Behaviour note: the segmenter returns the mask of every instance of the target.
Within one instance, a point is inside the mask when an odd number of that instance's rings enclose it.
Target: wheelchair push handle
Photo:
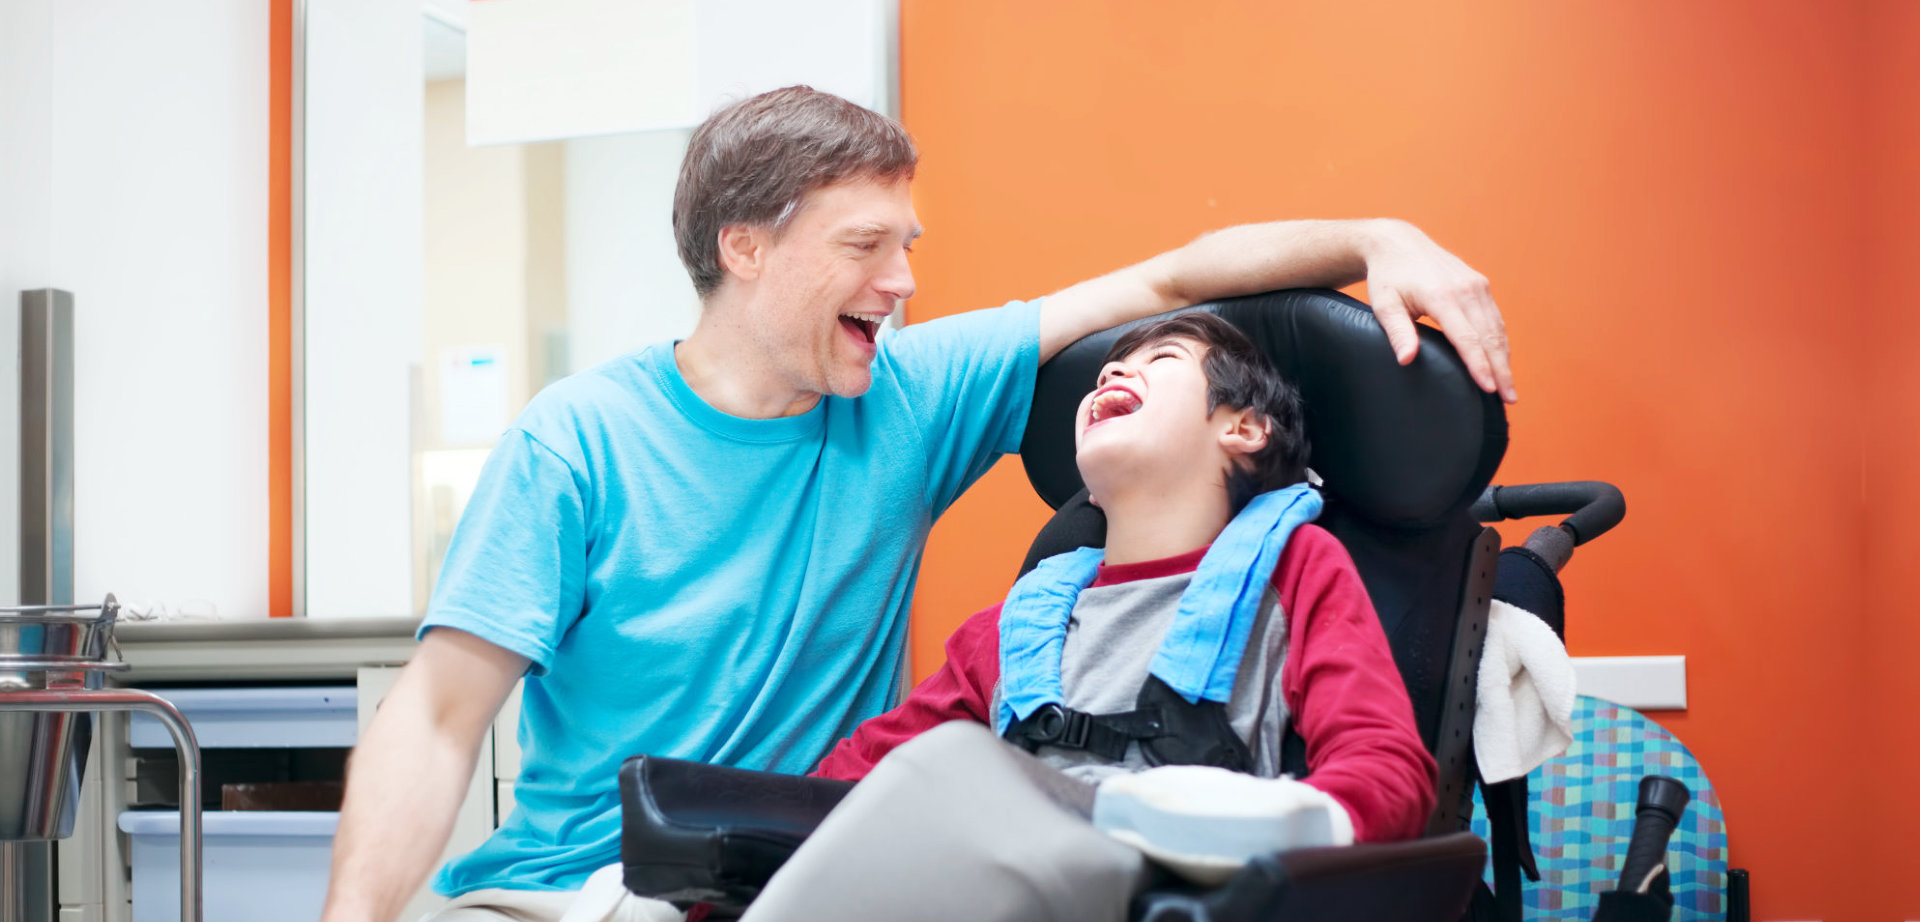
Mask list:
[[[1567,515],[1558,525],[1539,527],[1523,544],[1556,573],[1562,571],[1572,557],[1574,548],[1595,538],[1619,524],[1625,516],[1625,499],[1619,489],[1608,483],[1592,481],[1507,486],[1489,486],[1471,506],[1470,512],[1479,522],[1486,523],[1540,516]]]
[[[1619,890],[1635,893],[1666,896],[1666,857],[1669,841],[1690,799],[1690,793],[1684,784],[1667,776],[1651,775],[1641,779],[1635,823],[1626,858],[1622,868]]]
[[[1626,507],[1622,492],[1611,484],[1595,481],[1553,483],[1488,487],[1471,507],[1471,512],[1479,522],[1492,522],[1541,516],[1562,515],[1568,516],[1557,526],[1570,536],[1576,546],[1592,540],[1619,524],[1624,518]]]

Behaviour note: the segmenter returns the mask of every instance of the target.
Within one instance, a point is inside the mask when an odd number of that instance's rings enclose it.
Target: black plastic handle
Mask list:
[[[1669,841],[1691,796],[1685,784],[1666,776],[1651,775],[1643,778],[1640,784],[1635,823],[1618,890],[1648,894],[1658,881],[1658,893],[1665,895],[1664,875]]]
[[[1492,522],[1541,516],[1568,515],[1559,526],[1568,531],[1577,545],[1586,543],[1618,525],[1624,518],[1626,506],[1622,492],[1611,484],[1595,481],[1553,483],[1488,487],[1470,509],[1479,522]]]

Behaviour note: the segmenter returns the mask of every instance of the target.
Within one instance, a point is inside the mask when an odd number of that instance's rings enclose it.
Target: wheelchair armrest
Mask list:
[[[619,772],[622,819],[621,855],[625,885],[633,893],[682,903],[701,902],[744,907],[852,787],[850,782],[756,771],[650,756],[628,758]]]
[[[1364,922],[1452,922],[1463,917],[1484,867],[1487,846],[1469,832],[1398,843],[1300,849],[1256,859],[1221,887],[1210,891],[1152,890],[1136,898],[1131,916],[1139,922]]]

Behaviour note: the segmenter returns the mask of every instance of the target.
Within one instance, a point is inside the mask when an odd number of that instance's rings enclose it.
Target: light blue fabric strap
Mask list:
[[[1202,559],[1182,597],[1176,617],[1148,669],[1189,701],[1228,701],[1268,583],[1293,530],[1317,517],[1325,504],[1319,494],[1306,484],[1298,484],[1257,496],[1229,523]]]
[[[1016,582],[1002,607],[999,622],[1000,647],[999,652],[1002,703],[995,716],[995,732],[1002,735],[1011,724],[1025,718],[1045,704],[1065,701],[1059,674],[1068,620],[1081,590],[1095,579],[1105,551],[1085,547],[1047,558]]]

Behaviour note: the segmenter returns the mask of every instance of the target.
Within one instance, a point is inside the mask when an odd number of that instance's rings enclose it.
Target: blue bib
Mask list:
[[[1204,700],[1227,702],[1271,576],[1293,530],[1317,518],[1325,501],[1305,483],[1256,496],[1227,526],[1207,550],[1181,597],[1179,608],[1148,669],[1192,704]],[[999,618],[1001,705],[995,715],[995,731],[1000,734],[1046,704],[1065,704],[1060,671],[1068,621],[1080,592],[1095,579],[1105,551],[1084,547],[1045,559],[1014,584]]]

